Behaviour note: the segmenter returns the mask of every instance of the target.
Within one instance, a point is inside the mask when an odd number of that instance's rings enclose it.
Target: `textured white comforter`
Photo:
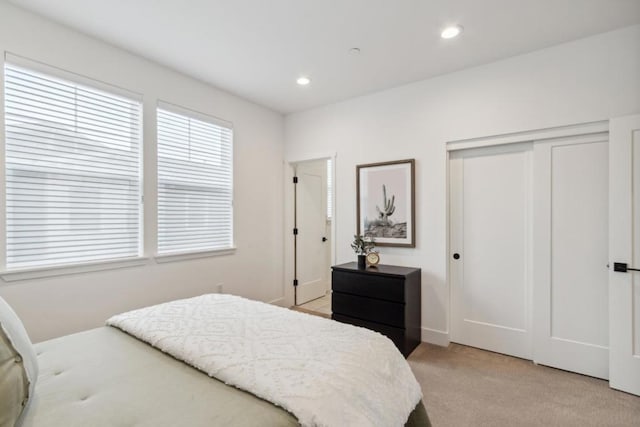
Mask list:
[[[222,294],[210,294],[193,298],[175,301],[124,313],[110,318],[106,323],[124,331],[228,384],[247,391],[287,410],[296,416],[303,426],[402,426],[422,397],[421,389],[404,358],[389,339],[376,332],[234,296]]]

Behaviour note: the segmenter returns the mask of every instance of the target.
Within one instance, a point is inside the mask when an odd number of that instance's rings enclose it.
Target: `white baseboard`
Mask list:
[[[423,342],[425,342],[444,347],[448,346],[450,342],[449,334],[448,332],[422,327],[421,330],[421,338]]]
[[[282,297],[266,302],[269,304],[285,307],[285,298],[283,297]]]

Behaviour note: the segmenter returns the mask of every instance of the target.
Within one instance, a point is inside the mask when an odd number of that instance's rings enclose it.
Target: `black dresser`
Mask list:
[[[368,328],[384,334],[393,341],[402,354],[407,357],[421,341],[421,269],[386,265],[378,265],[377,268],[358,269],[356,262],[332,266],[332,318],[338,321]]]

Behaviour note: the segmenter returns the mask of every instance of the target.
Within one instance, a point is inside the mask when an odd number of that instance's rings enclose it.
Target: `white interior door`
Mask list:
[[[300,163],[296,168],[296,174],[298,178],[296,204],[296,221],[298,231],[296,249],[296,257],[298,286],[296,293],[296,305],[324,296],[328,289],[329,279],[329,266],[327,230],[326,205],[327,178],[326,173],[326,160]]]
[[[609,324],[610,346],[609,374],[611,387],[631,393],[640,395],[640,272],[636,271],[620,272],[615,270],[614,263],[626,263],[628,267],[640,269],[640,115],[636,115],[610,120],[610,209],[609,213],[610,225],[609,251],[611,267],[609,274]]]
[[[525,358],[531,359],[530,306],[530,252],[531,144],[511,144],[513,145],[464,150],[451,153],[450,170],[450,220],[451,292],[451,341]]]
[[[608,325],[608,271],[606,266],[608,257],[608,134],[591,135],[550,140],[534,143],[534,260],[533,302],[534,362],[605,379],[609,373]]]

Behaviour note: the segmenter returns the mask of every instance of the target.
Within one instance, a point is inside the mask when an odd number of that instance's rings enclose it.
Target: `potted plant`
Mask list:
[[[357,255],[358,259],[358,269],[366,269],[366,256],[375,246],[373,238],[369,236],[354,235],[354,239],[351,245],[352,248]]]

